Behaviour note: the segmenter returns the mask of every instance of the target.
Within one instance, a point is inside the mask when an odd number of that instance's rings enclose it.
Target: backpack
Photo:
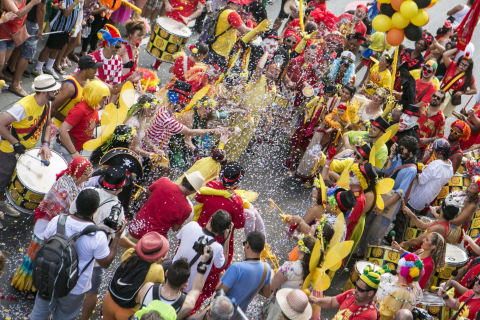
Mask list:
[[[115,272],[109,286],[109,291],[114,302],[119,306],[123,308],[132,308],[136,306],[135,297],[142,287],[151,266],[152,262],[148,262],[140,258],[139,257],[136,264],[132,269],[132,264],[121,263]]]
[[[182,307],[186,298],[186,294],[182,292],[180,292],[180,296],[170,305],[175,311],[178,314]],[[161,301],[160,292],[161,283],[154,283],[152,290],[152,294],[154,302],[156,300]]]
[[[232,28],[231,24],[225,31],[224,31],[218,35],[216,35],[216,28],[218,24],[219,17],[223,11],[228,9],[231,10],[230,6],[225,6],[217,11],[214,15],[205,22],[204,29],[206,33],[205,43],[210,46],[214,44],[220,36],[221,36]]]
[[[78,268],[79,266],[78,252],[76,242],[81,236],[87,235],[101,231],[105,233],[108,238],[108,233],[103,229],[95,225],[91,225],[85,228],[82,232],[73,234],[70,238],[65,235],[65,227],[68,215],[66,214],[60,214],[57,224],[57,233],[45,241],[36,252],[33,263],[32,281],[41,298],[46,299],[61,298],[69,294],[71,290],[75,287],[80,276],[89,266],[94,261],[93,257],[84,268],[79,272]]]

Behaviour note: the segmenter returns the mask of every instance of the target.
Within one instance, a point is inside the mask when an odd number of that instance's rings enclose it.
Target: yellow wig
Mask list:
[[[106,84],[99,80],[94,79],[88,82],[83,89],[83,99],[90,107],[95,108],[100,102],[104,97],[110,96],[110,91]]]

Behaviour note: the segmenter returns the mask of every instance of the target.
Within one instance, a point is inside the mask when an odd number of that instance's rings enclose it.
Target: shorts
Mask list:
[[[146,5],[145,3],[145,8],[152,11],[159,9],[161,9],[163,2],[162,0],[147,0]]]
[[[46,45],[49,48],[55,50],[61,50],[65,44],[66,45],[69,41],[69,33],[65,32],[60,33],[52,34],[51,34],[48,39]]]
[[[21,57],[28,60],[33,59],[35,55],[38,41],[35,36],[30,36],[21,46]],[[26,28],[29,35],[36,35],[38,31],[38,24],[35,22],[31,22],[27,20],[26,23]]]
[[[0,52],[3,52],[7,50],[14,50],[15,48],[15,44],[13,40],[9,41],[0,41]]]
[[[101,285],[104,272],[104,270],[103,268],[99,266],[95,266],[93,269],[91,281],[91,289],[86,293],[98,293]]]
[[[0,167],[0,190],[4,190],[8,185],[15,170],[17,160],[15,156],[16,154],[15,152],[9,153],[5,153],[1,151],[0,152],[0,163],[3,163]]]

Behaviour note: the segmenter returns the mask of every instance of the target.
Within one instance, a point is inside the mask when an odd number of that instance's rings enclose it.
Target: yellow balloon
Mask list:
[[[418,12],[418,7],[416,3],[412,1],[405,1],[401,4],[400,9],[400,11],[403,16],[408,19],[409,19],[415,16]]]
[[[423,26],[428,23],[429,19],[429,15],[426,9],[420,9],[417,14],[413,17],[411,19],[411,23],[417,26]]]
[[[387,3],[385,4],[391,3],[391,0],[377,0],[378,3]]]
[[[394,13],[391,19],[394,27],[398,29],[403,29],[409,25],[410,21],[410,19],[404,17],[401,13],[397,12],[395,13]]]
[[[392,21],[387,15],[381,14],[375,17],[372,22],[372,25],[375,30],[381,32],[385,32],[387,31],[393,26]]]

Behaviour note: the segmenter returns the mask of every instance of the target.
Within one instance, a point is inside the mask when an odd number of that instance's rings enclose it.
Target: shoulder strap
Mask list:
[[[391,174],[387,176],[389,177],[391,176],[396,172],[400,170],[405,168],[410,167],[416,166],[415,164],[411,163],[407,164],[405,164],[393,170]]]
[[[190,267],[195,264],[195,262],[199,259],[202,254],[198,253],[197,253],[194,258],[190,261],[189,265]],[[215,238],[211,239],[211,240],[207,242],[207,245],[211,245],[214,241],[215,243]]]
[[[171,305],[174,309],[177,314],[181,309],[183,305],[186,298],[186,294],[182,292],[180,292],[180,295],[175,302]]]
[[[153,291],[152,292],[153,300],[160,300],[160,296],[159,292],[161,285],[160,283],[154,283],[153,287],[152,285],[152,289]]]
[[[463,304],[458,310],[455,314],[451,319],[452,320],[456,320],[459,316],[462,311],[471,298],[476,294],[474,293],[472,294],[471,294]]]
[[[418,103],[424,96],[425,95],[429,88],[433,86],[433,84],[430,84],[427,88],[426,87],[415,102],[416,103]]]
[[[20,139],[13,125],[11,127],[11,132],[14,137],[18,140],[21,141],[21,140],[26,141],[35,134],[42,125],[43,122],[46,116],[49,109],[49,105],[47,104],[44,109],[41,116],[40,120],[37,124],[34,129],[33,129],[26,135]]]
[[[454,78],[447,84],[445,86],[443,89],[446,93],[450,88],[454,83],[455,83],[463,76],[464,76],[465,73],[463,72],[459,74]]]
[[[231,8],[227,6],[223,7],[225,8],[220,9],[217,19],[215,28],[215,30],[218,24],[218,20],[220,19],[220,15],[226,10],[228,9],[231,10]],[[218,35],[215,35],[215,41],[211,44],[213,45],[218,39],[220,37],[232,28],[231,24],[228,28]],[[213,31],[216,32],[216,30]]]
[[[66,214],[61,214],[57,222],[57,233],[59,233],[63,235],[65,235],[65,228],[66,222],[68,215]]]
[[[268,270],[267,266],[265,262],[262,262],[264,268],[262,277],[260,282],[255,290],[253,294],[250,298],[247,304],[248,305],[249,305],[251,301],[257,294],[261,289],[266,278],[268,271]],[[233,320],[238,320],[240,315],[236,315],[238,316]]]

